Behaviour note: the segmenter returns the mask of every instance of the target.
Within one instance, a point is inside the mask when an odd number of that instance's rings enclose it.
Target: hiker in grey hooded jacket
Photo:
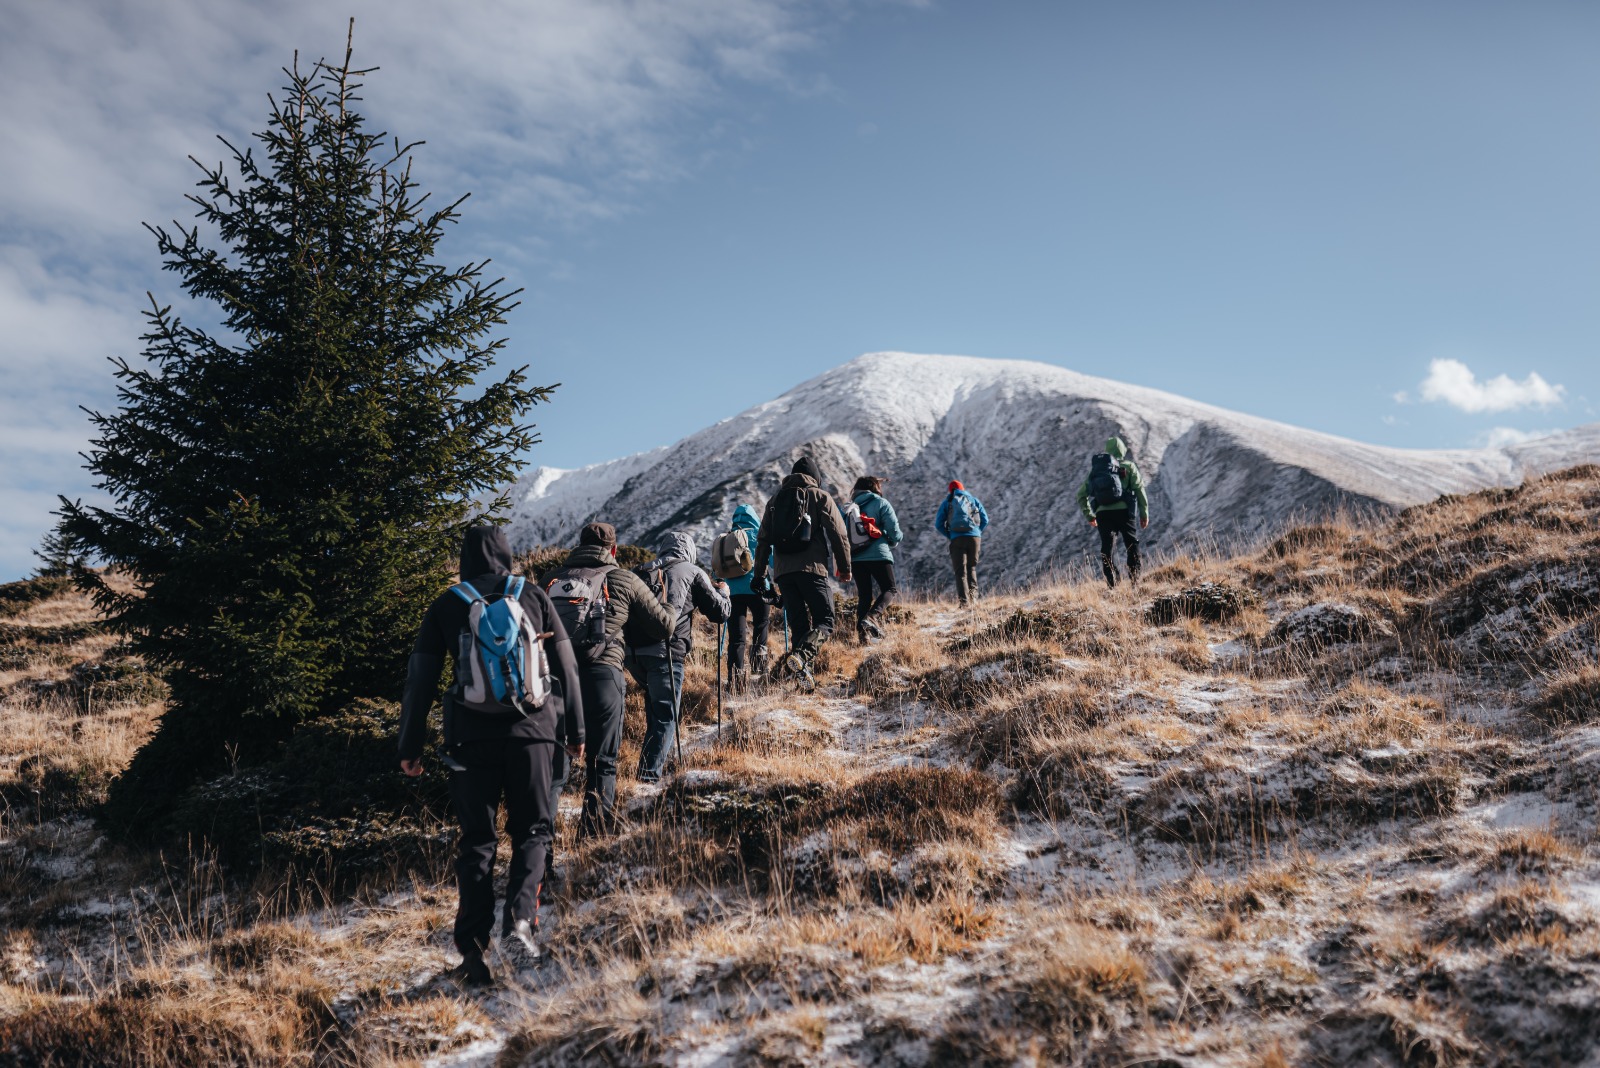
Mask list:
[[[685,660],[692,648],[693,613],[698,610],[714,623],[725,623],[732,609],[726,583],[712,580],[696,562],[697,550],[691,535],[675,530],[664,537],[660,557],[638,572],[652,590],[664,587],[668,611],[676,619],[672,635],[666,640],[630,649],[630,660],[635,679],[646,692],[647,730],[641,749],[640,781],[652,782],[660,779],[677,725],[678,700],[682,689]]]

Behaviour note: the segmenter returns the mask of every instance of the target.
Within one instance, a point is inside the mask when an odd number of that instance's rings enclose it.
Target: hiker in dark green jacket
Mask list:
[[[1130,581],[1137,584],[1141,568],[1137,529],[1147,528],[1149,521],[1149,506],[1143,478],[1123,440],[1114,436],[1105,441],[1104,452],[1091,458],[1091,472],[1078,490],[1077,501],[1090,525],[1097,528],[1100,536],[1103,571],[1109,587],[1116,588],[1118,572],[1112,556],[1116,537],[1120,534],[1124,543]]]

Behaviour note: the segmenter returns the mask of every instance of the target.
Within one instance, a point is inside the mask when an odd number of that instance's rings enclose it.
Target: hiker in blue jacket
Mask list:
[[[948,538],[950,555],[955,574],[958,599],[962,607],[968,607],[977,596],[977,567],[980,550],[980,541],[989,523],[989,517],[981,502],[965,489],[960,480],[952,480],[948,485],[948,494],[938,509],[935,520],[936,529]]]
[[[902,532],[892,505],[882,494],[884,479],[877,476],[863,475],[855,481],[850,504],[843,513],[851,546],[851,559],[857,590],[858,639],[863,644],[883,637],[881,620],[897,594],[892,548],[902,541]]]
[[[750,572],[727,580],[732,608],[729,624],[729,640],[727,662],[730,686],[736,693],[747,689],[750,678],[761,678],[767,674],[770,603],[752,590],[753,565]],[[744,530],[753,556],[757,541],[761,517],[751,505],[741,504],[735,509],[731,526],[733,530]]]

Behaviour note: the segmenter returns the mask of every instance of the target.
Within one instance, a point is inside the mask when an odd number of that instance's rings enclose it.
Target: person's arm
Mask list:
[[[731,615],[731,600],[727,594],[725,584],[719,582],[714,584],[705,572],[697,569],[690,591],[691,599],[694,606],[712,622],[720,624],[727,621]]]
[[[758,529],[754,557],[755,562],[751,577],[751,587],[753,592],[759,593],[767,586],[767,575],[774,551],[770,533],[770,524],[771,502],[769,501],[763,511],[763,516]]]
[[[840,510],[830,495],[823,494],[817,502],[817,509],[822,513],[819,517],[825,530],[836,561],[838,578],[847,581],[852,577],[850,549],[847,530]]]
[[[1146,489],[1142,475],[1136,465],[1131,462],[1127,465],[1131,472],[1130,483],[1138,505],[1141,527],[1147,526],[1149,521],[1149,509]]]
[[[948,495],[941,503],[936,515],[935,525],[937,531],[942,535],[949,537],[948,522],[948,516],[952,498]]]
[[[676,621],[672,613],[656,596],[643,580],[631,572],[620,570],[610,573],[623,589],[628,605],[627,619],[631,632],[628,636],[631,645],[638,646],[647,645],[666,639],[673,632]]]
[[[890,547],[898,545],[903,539],[903,533],[898,522],[897,515],[891,503],[884,499],[882,506],[882,519],[879,525],[883,535],[882,540]]]
[[[585,721],[583,712],[581,688],[575,654],[564,626],[546,592],[532,583],[528,584],[543,620],[540,631],[549,635],[545,640],[545,650],[554,676],[560,681],[562,689],[564,721],[561,735],[568,753],[574,760],[582,758],[585,740]]]
[[[428,741],[427,719],[443,669],[446,645],[439,619],[439,603],[435,602],[425,615],[407,665],[407,677],[402,700],[401,720],[398,737],[398,750],[402,768],[409,777],[422,774],[421,756]]]
[[[988,513],[980,500],[974,497],[974,502],[977,506],[979,513],[980,520],[979,535],[981,536],[985,533],[990,521]]]
[[[1086,478],[1078,490],[1076,499],[1082,513],[1092,526],[1096,521],[1094,511],[1090,502],[1090,490],[1089,483]]]

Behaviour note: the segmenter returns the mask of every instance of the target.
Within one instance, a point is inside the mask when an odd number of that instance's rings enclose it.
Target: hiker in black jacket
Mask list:
[[[553,825],[550,790],[553,764],[558,745],[573,759],[582,759],[585,733],[578,671],[568,638],[548,596],[531,581],[524,583],[516,601],[543,643],[553,683],[541,706],[506,715],[479,714],[461,705],[460,686],[464,671],[457,654],[464,631],[469,636],[470,601],[459,586],[445,591],[427,608],[409,661],[399,735],[400,764],[406,776],[422,775],[422,754],[428,739],[427,716],[448,654],[457,661],[457,684],[444,695],[444,761],[451,771],[450,792],[461,831],[457,864],[459,903],[454,929],[455,944],[464,957],[457,976],[473,986],[493,981],[484,957],[489,947],[495,911],[492,871],[497,846],[496,817],[503,797],[512,849],[501,935],[504,951],[529,958],[537,956],[536,935],[540,892]],[[513,555],[499,527],[475,526],[466,530],[460,569],[463,582],[485,600],[508,589]]]
[[[783,598],[786,619],[795,644],[780,664],[782,675],[798,682],[804,689],[814,685],[812,666],[834,626],[833,590],[829,580],[830,571],[844,583],[852,580],[850,548],[844,520],[831,495],[821,488],[821,471],[809,456],[801,456],[766,506],[758,534],[751,588],[759,594],[770,590],[774,578]]]
[[[638,572],[676,620],[669,640],[630,646],[633,675],[646,694],[647,730],[642,744],[638,777],[641,782],[659,781],[676,731],[685,660],[692,648],[693,614],[697,609],[715,624],[726,622],[732,609],[726,583],[712,580],[696,563],[696,549],[691,535],[676,531],[665,535],[661,556]]]
[[[594,521],[581,530],[579,547],[571,551],[562,565],[543,575],[542,585],[557,603],[558,614],[569,579],[598,574],[604,583],[604,640],[598,644],[586,643],[582,636],[568,633],[574,644],[582,689],[587,755],[583,816],[579,831],[587,835],[612,829],[617,763],[623,728],[625,686],[623,668],[626,641],[638,644],[660,641],[673,631],[674,621],[666,606],[661,604],[637,575],[616,565],[617,539],[613,525]],[[567,777],[566,763],[558,752],[554,793],[558,798]]]

